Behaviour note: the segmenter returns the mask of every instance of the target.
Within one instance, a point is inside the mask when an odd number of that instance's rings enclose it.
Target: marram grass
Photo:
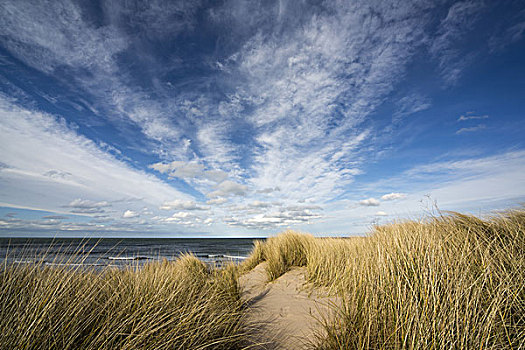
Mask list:
[[[323,322],[324,332],[320,332],[314,348],[321,349],[525,349],[525,210],[519,209],[486,219],[454,213],[421,221],[410,221],[375,227],[369,237],[350,239],[322,239],[290,232],[270,239],[256,246],[254,256],[244,264],[247,269],[265,260],[269,281],[277,278],[294,266],[306,266],[308,281],[315,286],[328,288],[330,292],[338,294],[343,301],[335,311],[336,317]]]
[[[194,256],[186,254],[173,263],[165,262],[150,263],[141,268],[107,269],[101,272],[82,270],[69,267],[49,267],[42,264],[4,266],[0,274],[0,349],[238,349],[244,340],[243,311],[237,279],[237,269],[232,266],[221,269],[210,269]]]

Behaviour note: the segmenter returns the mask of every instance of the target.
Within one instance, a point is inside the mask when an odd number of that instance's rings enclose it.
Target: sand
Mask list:
[[[332,311],[331,305],[339,301],[333,297],[328,297],[318,290],[314,292],[305,283],[305,268],[294,268],[273,282],[266,283],[267,278],[264,269],[264,262],[240,278],[241,287],[243,291],[243,297],[249,304],[248,321],[255,325],[251,337],[252,349],[306,349],[312,341],[316,332],[322,334],[322,330],[316,319],[323,317],[331,317]]]

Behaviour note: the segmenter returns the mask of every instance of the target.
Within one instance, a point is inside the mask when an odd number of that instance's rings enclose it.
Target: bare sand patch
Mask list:
[[[253,349],[306,349],[308,343],[312,341],[315,332],[322,332],[316,319],[328,316],[332,310],[330,305],[337,302],[337,298],[324,296],[320,291],[312,290],[305,285],[305,279],[306,267],[296,267],[272,282],[268,283],[265,268],[266,263],[262,263],[240,278],[241,287],[243,291],[243,297],[249,305],[248,322],[255,325],[250,339]]]

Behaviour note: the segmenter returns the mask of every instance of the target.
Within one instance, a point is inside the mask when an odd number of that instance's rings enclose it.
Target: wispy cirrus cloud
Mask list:
[[[476,53],[472,52],[466,54],[460,49],[460,45],[466,40],[467,34],[474,26],[481,16],[480,16],[485,7],[484,1],[480,0],[467,0],[456,2],[450,6],[447,15],[441,22],[438,31],[438,35],[434,38],[429,50],[439,61],[442,76],[447,84],[455,84],[468,64],[474,59]]]
[[[25,207],[25,203],[31,203],[33,208],[57,212],[69,211],[79,214],[95,214],[124,205],[129,205],[130,201],[122,201],[121,198],[135,198],[135,202],[158,207],[162,202],[175,198],[185,199],[190,197],[166,184],[151,175],[136,170],[102,150],[93,142],[79,134],[62,119],[40,112],[21,108],[3,97],[0,100],[2,119],[0,124],[1,152],[1,158],[6,167],[0,171],[0,178],[11,185],[3,190],[0,202],[15,207]],[[48,176],[57,173],[68,176]]]
[[[484,124],[480,124],[472,127],[467,127],[458,129],[456,132],[457,135],[479,131],[487,128],[488,127]]]
[[[318,7],[303,7],[299,5],[257,2],[251,5],[268,10],[257,16],[239,1],[229,1],[220,7],[209,11],[211,20],[221,24],[227,21],[235,25],[230,30],[241,44],[225,41],[227,55],[217,57],[214,75],[228,81],[228,85],[218,86],[226,93],[224,98],[208,95],[169,95],[169,85],[156,85],[156,95],[170,97],[153,100],[147,98],[147,90],[131,87],[116,60],[119,53],[134,54],[135,39],[129,36],[124,25],[128,18],[134,18],[133,24],[152,35],[176,37],[182,31],[191,31],[195,24],[195,15],[201,4],[197,2],[186,5],[144,5],[144,10],[133,14],[125,5],[113,4],[102,8],[109,13],[109,22],[97,31],[81,15],[83,7],[71,4],[62,9],[67,15],[58,25],[51,21],[55,12],[62,10],[60,3],[45,10],[38,32],[50,26],[57,33],[68,32],[72,45],[80,44],[87,34],[91,39],[91,52],[104,58],[104,64],[89,67],[92,74],[79,80],[82,87],[97,97],[99,105],[138,125],[146,136],[160,145],[161,149],[182,149],[174,155],[181,160],[151,165],[154,169],[182,179],[201,177],[220,182],[226,179],[226,170],[234,176],[247,177],[246,183],[256,191],[263,191],[268,188],[280,188],[282,196],[294,202],[308,196],[322,202],[336,196],[360,171],[359,166],[363,158],[361,146],[369,140],[370,133],[362,124],[384,99],[403,74],[407,62],[418,46],[423,45],[427,35],[424,31],[425,23],[430,20],[425,14],[427,4],[416,8],[409,3],[395,3],[395,11],[384,3],[369,4],[334,2]],[[49,52],[49,62],[58,62],[42,67],[28,58],[26,62],[44,71],[55,70],[58,64],[83,69],[87,63],[65,55],[70,47],[59,42]],[[32,28],[25,29],[23,37],[14,30],[26,21],[13,22],[13,30],[8,34],[14,42],[28,42],[33,50],[17,51],[22,59],[32,56],[40,46],[38,40],[32,41]],[[428,102],[421,98],[403,101],[400,113],[412,113],[428,107]],[[177,18],[178,25],[151,26],[144,18],[164,18]],[[250,131],[249,139],[242,140],[244,147],[232,140],[238,129],[241,112],[243,129]],[[214,196],[230,193],[231,182],[226,182],[210,193]],[[108,39],[100,31],[108,31],[120,44],[107,49]],[[29,9],[10,3],[9,7],[28,16],[37,9]],[[79,18],[82,34],[70,29],[76,24],[69,18]],[[461,11],[451,10],[445,24],[453,29],[453,14]],[[246,192],[246,188],[241,189],[238,185],[236,193]],[[252,18],[253,22],[244,22],[244,18]],[[178,118],[168,118],[174,112]]]
[[[487,119],[490,117],[487,115],[477,115],[472,112],[470,112],[463,115],[462,115],[458,118],[458,122],[466,121],[471,120],[480,120]]]

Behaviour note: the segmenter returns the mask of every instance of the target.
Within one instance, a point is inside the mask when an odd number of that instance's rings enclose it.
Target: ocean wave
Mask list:
[[[106,258],[109,260],[118,260],[122,261],[135,260],[148,260],[152,258],[145,256],[136,256],[130,257],[120,256],[112,257],[114,256],[110,256]]]
[[[247,256],[238,256],[228,255],[224,255],[225,258],[234,259],[242,260],[247,259]]]
[[[72,267],[79,266],[85,267],[92,266],[98,267],[113,266],[99,263],[73,263],[65,262],[67,263],[51,262],[45,262],[44,264],[47,266],[74,266]]]
[[[207,258],[211,259],[216,258],[220,258],[231,259],[242,260],[248,258],[245,256],[238,256],[222,254],[197,254],[196,256],[199,258]]]
[[[14,263],[17,264],[34,264],[35,262],[36,261],[28,260],[15,260]]]

